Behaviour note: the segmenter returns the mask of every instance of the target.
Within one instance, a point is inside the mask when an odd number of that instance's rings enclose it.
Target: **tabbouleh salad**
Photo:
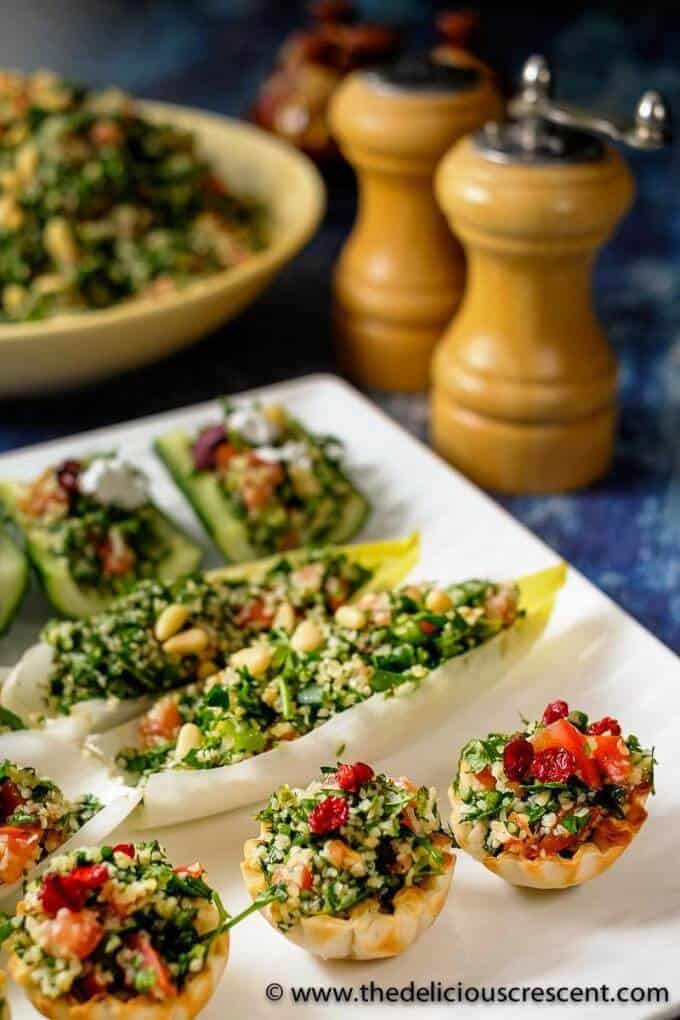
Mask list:
[[[50,780],[38,775],[34,769],[16,764],[8,760],[0,760],[0,886],[17,881],[32,867],[65,842],[102,808],[97,798],[86,795],[73,802],[67,800],[60,789]]]
[[[435,788],[417,787],[405,778],[394,779],[375,773],[369,765],[360,762],[321,769],[323,776],[304,789],[280,786],[257,817],[263,828],[254,853],[269,887],[283,884],[287,893],[285,900],[273,903],[270,909],[278,927],[285,932],[304,918],[323,914],[344,917],[359,903],[376,900],[381,911],[391,912],[394,895],[408,886],[416,886],[429,877],[444,874],[452,865],[452,841],[440,822]]]
[[[354,605],[340,605],[331,617],[320,607],[302,617],[280,612],[272,622],[272,629],[231,656],[227,667],[204,681],[163,697],[142,719],[139,730],[141,746],[122,750],[117,761],[128,772],[149,773],[164,768],[213,768],[234,763],[301,736],[335,716],[379,692],[389,696],[414,688],[437,666],[480,645],[513,623],[517,615],[518,593],[514,586],[474,580],[445,589],[429,584],[411,585],[394,592],[365,592]]]
[[[141,995],[159,1003],[177,998],[189,978],[204,969],[212,943],[222,930],[227,915],[217,894],[208,886],[200,863],[174,869],[162,848],[156,841],[75,850],[54,859],[47,874],[29,883],[9,937],[8,948],[28,970],[30,980],[42,995],[54,1000],[65,998],[75,1005],[103,995],[125,1001]]]
[[[335,437],[311,433],[280,404],[235,404],[225,399],[223,421],[208,425],[193,437],[181,432],[170,433],[156,441],[156,450],[225,556],[234,561],[285,551],[312,544],[338,544],[348,541],[363,523],[369,511],[368,503],[342,471],[343,446]]]
[[[236,266],[265,244],[262,210],[251,202],[231,194],[197,150],[195,138],[186,130],[149,120],[130,97],[115,89],[96,93],[45,70],[28,74],[7,70],[0,75],[0,321],[24,322],[61,313],[103,308],[137,295],[162,295],[198,277]]]
[[[147,693],[160,692],[218,672],[228,663],[229,656],[283,615],[293,620],[317,605],[324,613],[344,603],[370,579],[371,572],[341,553],[312,549],[301,562],[280,557],[258,583],[240,578],[209,580],[201,575],[186,577],[171,583],[144,580],[106,612],[84,620],[50,622],[41,636],[53,648],[54,660],[49,679],[49,700],[52,707],[66,715],[75,703],[97,697],[135,698]]]
[[[136,466],[114,453],[99,453],[79,460],[69,459],[48,467],[36,478],[28,482],[0,481],[0,497],[25,539],[27,553],[37,570],[54,605],[66,616],[83,616],[102,608],[117,595],[127,591],[140,579],[158,576],[170,579],[197,568],[202,554],[152,502],[148,477]],[[65,578],[59,576],[65,567]]]
[[[610,717],[590,722],[585,712],[570,711],[566,702],[559,700],[548,704],[541,720],[527,724],[516,734],[490,734],[487,738],[471,740],[463,749],[452,793],[462,802],[458,812],[461,822],[483,826],[483,850],[488,854],[512,853],[531,860],[551,853],[571,858],[581,844],[606,836],[613,820],[627,817],[639,795],[653,790],[654,751],[642,747],[635,735],[624,739],[618,721]]]

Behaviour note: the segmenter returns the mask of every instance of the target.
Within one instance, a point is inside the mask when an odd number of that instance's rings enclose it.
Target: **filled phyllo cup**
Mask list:
[[[7,997],[6,976],[4,972],[0,970],[0,1020],[9,1020],[10,1015]]]
[[[157,841],[76,850],[54,858],[47,873],[28,883],[7,942],[10,972],[40,1014],[61,1020],[188,1020],[195,1017],[213,995],[227,962],[229,946],[225,912],[217,893],[208,885],[200,863],[174,869]]]
[[[0,896],[7,887],[24,878],[28,871],[61,846],[102,808],[102,804],[93,795],[85,795],[70,801],[55,783],[32,768],[7,759],[0,759]]]
[[[458,846],[483,863],[486,868],[513,884],[542,889],[559,889],[583,884],[608,869],[624,852],[647,818],[645,803],[654,789],[654,760],[652,751],[641,746],[636,736],[623,737],[618,721],[609,716],[591,722],[583,711],[571,711],[564,700],[549,703],[539,721],[524,724],[521,730],[511,734],[492,733],[483,739],[473,739],[462,749],[456,776],[450,789],[452,829]]]
[[[261,826],[260,837],[246,841],[241,869],[250,896],[264,904],[260,909],[269,923],[294,942],[322,958],[367,960],[395,956],[405,951],[437,919],[449,893],[455,862],[451,837],[442,827],[434,788],[418,787],[403,777],[396,779],[375,772],[369,765],[359,762],[322,769],[322,776],[303,789],[280,786],[257,817]]]

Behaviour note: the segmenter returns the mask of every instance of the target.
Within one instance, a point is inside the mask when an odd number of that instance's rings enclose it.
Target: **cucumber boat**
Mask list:
[[[371,509],[368,502],[340,468],[341,447],[336,440],[311,434],[280,405],[234,407],[226,402],[223,422],[209,425],[194,436],[184,429],[174,430],[156,440],[154,449],[217,547],[229,562],[239,563],[306,545],[346,543],[361,529]]]
[[[4,634],[9,628],[20,606],[27,587],[29,570],[27,560],[24,554],[6,532],[0,526],[0,635]]]
[[[142,579],[151,577],[171,581],[198,568],[202,558],[202,550],[150,501],[147,478],[136,468],[115,456],[103,454],[81,461],[69,460],[48,468],[32,481],[0,480],[0,500],[24,538],[26,553],[50,601],[59,614],[69,617],[85,617],[105,610],[114,599]]]

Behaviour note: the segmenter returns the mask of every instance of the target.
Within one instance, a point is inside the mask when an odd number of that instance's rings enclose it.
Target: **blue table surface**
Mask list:
[[[638,181],[637,204],[597,265],[596,292],[597,306],[621,361],[621,420],[614,464],[606,479],[576,494],[542,497],[503,497],[500,502],[669,645],[680,650],[680,168],[678,145],[663,153],[631,157]],[[25,0],[6,22],[0,42],[0,64],[25,67],[50,66],[98,86],[115,82],[137,93],[242,116],[272,59],[277,43],[298,17],[302,4],[281,4],[259,0],[148,0],[144,5],[128,0],[63,0],[58,6]],[[349,172],[333,175],[327,217],[316,238],[261,299],[232,324],[187,351],[129,376],[65,395],[0,403],[0,449],[5,450],[195,402],[212,396],[315,371],[334,369],[329,323],[329,272],[354,215],[354,186]],[[659,87],[680,111],[680,17],[645,14],[624,20],[600,10],[569,15],[492,10],[484,22],[487,51],[496,65],[513,75],[526,55],[537,50],[551,55],[563,96],[580,103],[629,113],[643,88]],[[410,0],[372,0],[362,5],[367,13],[400,18],[418,36],[425,38],[424,14],[437,5]],[[389,412],[424,439],[427,433],[427,405],[424,397],[377,397]]]

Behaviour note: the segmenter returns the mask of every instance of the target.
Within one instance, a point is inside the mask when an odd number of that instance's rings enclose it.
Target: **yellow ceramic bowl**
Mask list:
[[[161,297],[132,299],[108,309],[59,316],[35,323],[0,324],[0,396],[24,394],[74,386],[148,363],[192,342],[227,321],[249,304],[314,233],[324,210],[325,198],[322,180],[310,161],[290,146],[247,124],[197,110],[164,104],[139,103],[148,116],[191,130],[198,137],[200,148],[233,191],[264,201],[270,214],[268,247],[241,265],[196,281],[175,293]]]

